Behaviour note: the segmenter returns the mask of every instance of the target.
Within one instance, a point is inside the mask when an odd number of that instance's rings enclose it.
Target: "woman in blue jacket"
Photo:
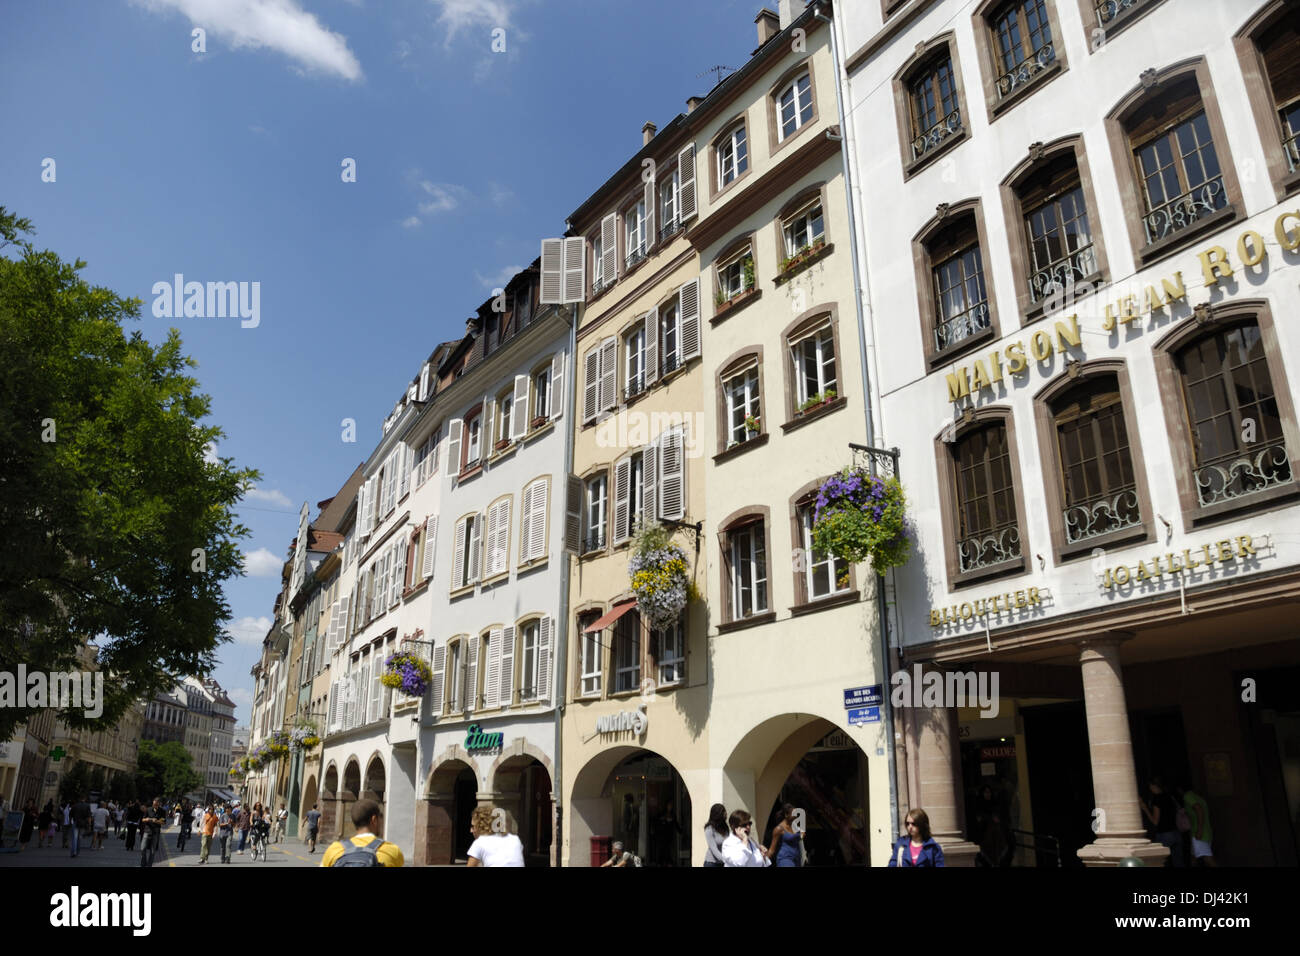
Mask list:
[[[907,835],[900,838],[894,847],[888,866],[915,867],[941,867],[945,866],[942,849],[932,837],[928,817],[923,809],[912,809],[906,814],[905,823],[907,830]]]

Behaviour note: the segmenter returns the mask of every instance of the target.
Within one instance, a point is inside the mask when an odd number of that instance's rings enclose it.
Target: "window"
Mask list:
[[[585,529],[582,553],[601,550],[606,546],[607,513],[608,505],[608,476],[603,472],[585,481],[584,521]]]
[[[634,609],[620,616],[613,627],[614,681],[613,692],[616,693],[640,689],[641,680],[641,623],[639,613]]]
[[[629,484],[627,528],[630,534],[634,533],[639,519],[642,517],[644,509],[644,472],[645,456],[643,452],[637,452],[628,459],[629,467]]]
[[[814,551],[812,534],[815,512],[815,501],[807,498],[797,509],[797,517],[801,542],[802,590],[806,600],[811,601],[850,591],[850,569],[846,560]]]
[[[833,331],[831,325],[827,323],[805,333],[790,346],[795,388],[795,412],[801,413],[837,395],[836,367]]]
[[[729,566],[731,594],[730,610],[732,620],[739,620],[768,611],[767,576],[764,534],[764,522],[759,519],[728,533]]]
[[[681,228],[679,193],[679,170],[674,167],[671,173],[664,175],[658,185],[659,195],[659,236],[661,240],[666,239]]]
[[[726,259],[719,262],[716,268],[717,291],[714,304],[721,306],[733,298],[756,287],[752,245],[746,244],[742,249]]]
[[[1142,520],[1137,483],[1119,387],[1115,377],[1103,376],[1080,384],[1052,403],[1051,408],[1055,432],[1062,495],[1064,536],[1067,545],[1141,524]]]
[[[551,415],[551,367],[548,365],[534,374],[533,381],[533,391],[534,395],[533,410],[533,421],[540,419],[549,419]]]
[[[463,640],[455,640],[449,644],[446,679],[448,684],[447,691],[448,710],[453,713],[464,709],[464,687]]]
[[[915,162],[963,130],[952,61],[945,44],[941,53],[920,67],[908,83],[912,134],[911,157]]]
[[[465,468],[477,464],[481,457],[482,417],[481,413],[475,415],[468,420],[466,431],[468,435]]]
[[[483,515],[477,514],[461,518],[456,525],[451,587],[454,591],[476,583],[479,578],[482,542]]]
[[[951,227],[945,235],[930,245],[930,253],[934,263],[931,276],[935,306],[934,349],[941,352],[990,327],[989,305],[978,233],[973,217],[964,217]]]
[[[822,203],[818,199],[784,221],[782,227],[785,244],[786,257],[791,258],[825,241]]]
[[[1290,8],[1284,21],[1276,23],[1262,48],[1270,89],[1277,106],[1277,113],[1280,129],[1283,155],[1290,173],[1300,172],[1300,11]]]
[[[727,411],[727,448],[732,447],[758,435],[761,431],[760,416],[758,367],[757,363],[746,370],[725,380],[723,386]]]
[[[1059,295],[1097,274],[1100,270],[1083,190],[1076,162],[1071,150],[1043,166],[1022,184],[1019,194],[1022,209],[1029,271],[1028,281],[1030,300],[1037,303],[1050,295]]]
[[[513,429],[513,391],[508,390],[500,395],[496,402],[497,408],[493,417],[494,449],[499,450],[510,442]]]
[[[724,188],[741,175],[747,171],[748,163],[745,124],[742,122],[725,135],[716,147],[716,154],[718,173],[718,189]]]
[[[1275,187],[1275,197],[1280,201],[1300,188],[1300,8],[1282,0],[1274,0],[1263,5],[1233,39],[1254,118],[1264,143],[1268,171]]]
[[[582,635],[581,668],[581,688],[580,692],[582,696],[600,695],[602,689],[603,659],[602,631],[591,632],[587,630],[599,617],[599,611],[579,617],[579,628]]]
[[[680,683],[685,680],[685,621],[680,617],[669,629],[651,631],[651,651],[657,666],[657,686],[662,686]]]
[[[624,213],[626,262],[627,268],[631,268],[645,258],[647,237],[646,236],[646,210],[644,199],[631,207]]]
[[[994,57],[998,74],[996,86],[998,96],[1005,98],[1025,87],[1038,78],[1057,60],[1046,0],[1013,0],[995,10],[989,22],[994,46]]]
[[[1205,336],[1179,349],[1174,358],[1181,385],[1184,411],[1192,442],[1195,489],[1199,506],[1204,507],[1250,495],[1293,481],[1293,476],[1280,411],[1259,326],[1253,321]]]
[[[640,322],[624,339],[624,351],[626,357],[624,399],[636,396],[646,388],[646,335],[645,322]]]
[[[598,234],[589,240],[592,250],[593,261],[592,274],[592,294],[594,295],[604,289],[608,284],[612,284],[613,276],[607,281],[604,273],[604,261],[602,237]]]
[[[955,466],[955,488],[958,572],[965,573],[994,567],[1021,558],[1021,540],[1009,447],[1005,423],[997,422],[966,431],[951,447]]]
[[[667,375],[679,367],[683,360],[681,348],[680,308],[678,299],[675,298],[659,309],[659,367],[658,372],[660,377]]]
[[[492,503],[488,508],[486,514],[486,537],[484,542],[485,556],[485,577],[490,578],[507,573],[509,568],[508,558],[509,554],[511,507],[511,497],[507,496]]]
[[[782,142],[803,126],[813,119],[813,106],[810,74],[806,71],[792,81],[778,93],[777,98],[780,138]]]
[[[539,477],[528,483],[523,489],[521,495],[520,548],[519,552],[521,565],[545,559],[548,555],[547,538],[549,503],[549,477]]]
[[[521,701],[535,700],[539,695],[539,671],[540,667],[539,628],[539,621],[530,621],[520,627],[519,671],[518,675]]]

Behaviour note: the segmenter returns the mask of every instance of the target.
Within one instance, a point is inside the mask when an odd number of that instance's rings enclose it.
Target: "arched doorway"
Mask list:
[[[570,865],[583,865],[589,858],[592,866],[602,861],[593,858],[605,851],[603,840],[622,840],[626,850],[640,857],[646,866],[691,866],[692,841],[690,796],[680,775],[667,759],[652,751],[633,747],[614,747],[592,759],[576,776],[570,803]],[[593,837],[600,847],[599,853],[590,853]]]
[[[493,791],[497,793],[496,803],[511,816],[514,830],[523,844],[526,866],[549,866],[553,831],[553,806],[551,777],[545,765],[537,758],[527,755],[513,755],[496,767],[492,785]]]
[[[337,766],[332,761],[326,768],[324,780],[324,788],[321,794],[321,804],[322,818],[319,836],[321,841],[326,845],[335,838],[339,831],[338,805],[339,781]]]
[[[384,765],[379,755],[375,753],[367,766],[365,778],[361,795],[366,798],[375,800],[383,806],[386,792],[386,778]]]
[[[429,862],[435,865],[446,865],[467,859],[467,852],[472,841],[470,830],[472,813],[478,802],[479,781],[476,770],[460,759],[451,759],[440,764],[430,776],[427,799],[433,812],[428,825],[436,831],[428,841]]]
[[[303,790],[303,796],[299,812],[299,820],[306,820],[306,815],[318,802],[318,789],[315,775],[313,773],[307,780]]]
[[[784,803],[792,804],[805,829],[804,845],[809,866],[838,866],[869,865],[868,774],[866,756],[845,730],[828,720],[808,714],[789,714],[769,719],[756,727],[739,742],[724,766],[738,803],[743,805],[747,788],[754,794],[753,814],[762,828],[763,845],[771,846],[771,835]]]
[[[355,758],[349,758],[343,774],[342,790],[339,795],[338,805],[340,818],[339,823],[339,832],[340,838],[345,839],[353,835],[356,829],[351,819],[351,808],[357,799],[361,789],[360,767]]]

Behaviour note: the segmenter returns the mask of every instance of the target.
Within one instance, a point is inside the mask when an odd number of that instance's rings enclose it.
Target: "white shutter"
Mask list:
[[[380,497],[382,469],[379,476],[370,480],[371,487],[367,495],[367,534],[373,533],[377,525],[379,517]]]
[[[630,537],[628,528],[629,516],[631,458],[625,458],[616,463],[615,470],[613,516],[614,528],[613,543],[618,545]]]
[[[695,147],[693,143],[688,145],[680,151],[678,156],[679,190],[679,219],[684,222],[697,214],[695,158]]]
[[[581,544],[584,488],[583,481],[570,475],[566,481],[565,550],[575,554],[581,554],[582,549]]]
[[[333,648],[336,642],[336,638],[339,622],[339,602],[335,601],[331,607],[329,624],[326,631],[325,640],[326,646]]]
[[[563,302],[568,303],[584,302],[586,285],[585,278],[586,248],[584,237],[570,237],[563,240],[564,267],[563,272]]]
[[[437,515],[426,519],[424,537],[424,550],[421,576],[421,580],[430,580],[433,574],[436,539]]]
[[[371,654],[370,690],[371,704],[371,722],[386,717],[383,707],[384,699],[384,686],[382,682],[382,659],[377,647]]]
[[[345,730],[352,729],[355,725],[355,717],[357,704],[356,683],[357,674],[352,672],[347,675],[344,685],[341,690],[345,697],[345,702],[343,716],[343,726]]]
[[[418,395],[418,400],[422,402],[426,401],[429,395],[430,373],[430,366],[426,363],[422,368],[420,377],[420,381]]]
[[[468,583],[476,583],[481,580],[483,545],[484,515],[480,513],[473,516],[471,536],[466,546],[470,549],[470,579]]]
[[[501,705],[508,706],[514,702],[514,665],[516,634],[515,626],[507,626],[503,631],[502,644],[499,698]]]
[[[605,284],[611,283],[616,278],[617,272],[617,215],[612,213],[603,219],[601,225],[603,275]]]
[[[409,539],[403,535],[397,544],[395,551],[395,584],[393,597],[391,602],[392,606],[398,605],[409,582],[407,576],[407,559]]]
[[[651,177],[644,185],[644,196],[646,244],[647,250],[653,247],[657,238],[655,224],[656,217],[655,213],[656,203],[655,179]]]
[[[529,401],[530,379],[529,375],[515,375],[514,390],[512,401],[511,420],[508,433],[511,438],[515,440],[522,439],[527,433],[529,429],[529,418],[528,411]]]
[[[531,485],[527,485],[521,492],[520,529],[519,547],[518,551],[519,561],[521,565],[528,562],[531,558],[531,545],[529,538],[531,523],[532,506]]]
[[[495,409],[495,401],[485,394],[482,405],[482,424],[480,440],[480,461],[485,460],[492,454],[494,448],[495,436],[493,429],[493,421]]]
[[[478,694],[477,677],[478,671],[479,637],[475,635],[468,639],[468,652],[464,658],[464,671],[465,679],[463,687],[464,709],[473,710],[478,710]]]
[[[463,419],[452,419],[449,425],[448,455],[449,457],[448,470],[452,476],[458,475],[461,465],[462,449]]]
[[[701,355],[699,292],[700,282],[698,277],[684,284],[680,289],[679,300],[680,332],[680,347],[682,364]]]
[[[644,358],[645,368],[644,379],[647,387],[657,381],[658,375],[657,349],[658,345],[658,311],[656,307],[644,317],[644,333],[645,341]]]
[[[531,529],[529,533],[530,549],[530,560],[536,560],[546,557],[548,553],[548,545],[546,531],[549,506],[549,483],[547,479],[539,478],[533,484],[532,498]]]
[[[612,336],[602,341],[601,349],[601,381],[600,390],[601,394],[600,411],[613,410],[617,404],[617,338]]]
[[[552,682],[551,677],[551,670],[550,651],[555,623],[552,617],[543,617],[539,622],[538,653],[538,699],[550,702]]]
[[[348,625],[349,612],[351,604],[351,595],[345,595],[340,601],[338,628],[335,633],[335,638],[332,650],[336,650],[340,646],[346,642],[350,635],[350,629]]]
[[[562,304],[566,298],[564,294],[563,255],[566,250],[565,240],[555,238],[551,239],[543,239],[541,245],[541,279],[540,304]]]
[[[657,504],[658,498],[658,489],[659,439],[642,448],[642,507],[640,513],[643,521],[654,521],[658,516]],[[630,493],[635,496],[635,488]]]
[[[490,577],[508,570],[508,559],[511,499],[507,498],[490,507],[487,514],[487,535],[485,543],[486,558],[485,562],[486,568],[484,577]]]
[[[360,552],[360,542],[369,534],[369,530],[367,518],[369,506],[370,481],[364,481],[358,492],[356,519],[356,532],[358,540],[358,552]]]
[[[549,411],[551,420],[561,419],[567,399],[563,386],[566,354],[563,350],[553,356],[551,366],[551,375],[549,401],[550,405]]]
[[[679,520],[684,517],[686,500],[685,477],[684,436],[681,428],[674,428],[661,436],[659,442],[662,452],[660,462],[661,473],[659,481],[660,485],[659,504],[660,516],[668,520]]]
[[[465,549],[468,543],[466,539],[467,523],[463,520],[458,520],[456,525],[451,589],[456,590],[462,587],[467,583],[464,579],[465,561],[464,563]]]
[[[407,496],[410,484],[412,463],[412,449],[403,443],[399,446],[398,459],[400,474],[400,484],[398,494],[399,500]]]
[[[489,634],[486,655],[486,671],[484,679],[483,705],[485,709],[496,707],[500,698],[500,671],[502,652],[502,641],[503,631],[499,629],[492,629]]]
[[[585,354],[585,373],[583,417],[584,423],[592,421],[596,418],[600,409],[600,362],[601,348],[598,344]],[[554,406],[556,397],[553,390],[552,406]]]
[[[498,553],[496,546],[499,533],[500,508],[498,503],[487,508],[486,515],[487,520],[485,540],[486,552],[484,563],[484,578],[490,577],[497,573],[496,564]]]
[[[442,713],[445,682],[445,668],[446,646],[439,645],[432,648],[431,712],[435,717]]]

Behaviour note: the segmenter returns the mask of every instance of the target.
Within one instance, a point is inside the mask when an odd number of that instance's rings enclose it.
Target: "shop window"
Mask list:
[[[635,609],[622,615],[614,624],[612,644],[614,663],[613,692],[618,693],[640,689],[641,679],[641,623],[639,614]]]

